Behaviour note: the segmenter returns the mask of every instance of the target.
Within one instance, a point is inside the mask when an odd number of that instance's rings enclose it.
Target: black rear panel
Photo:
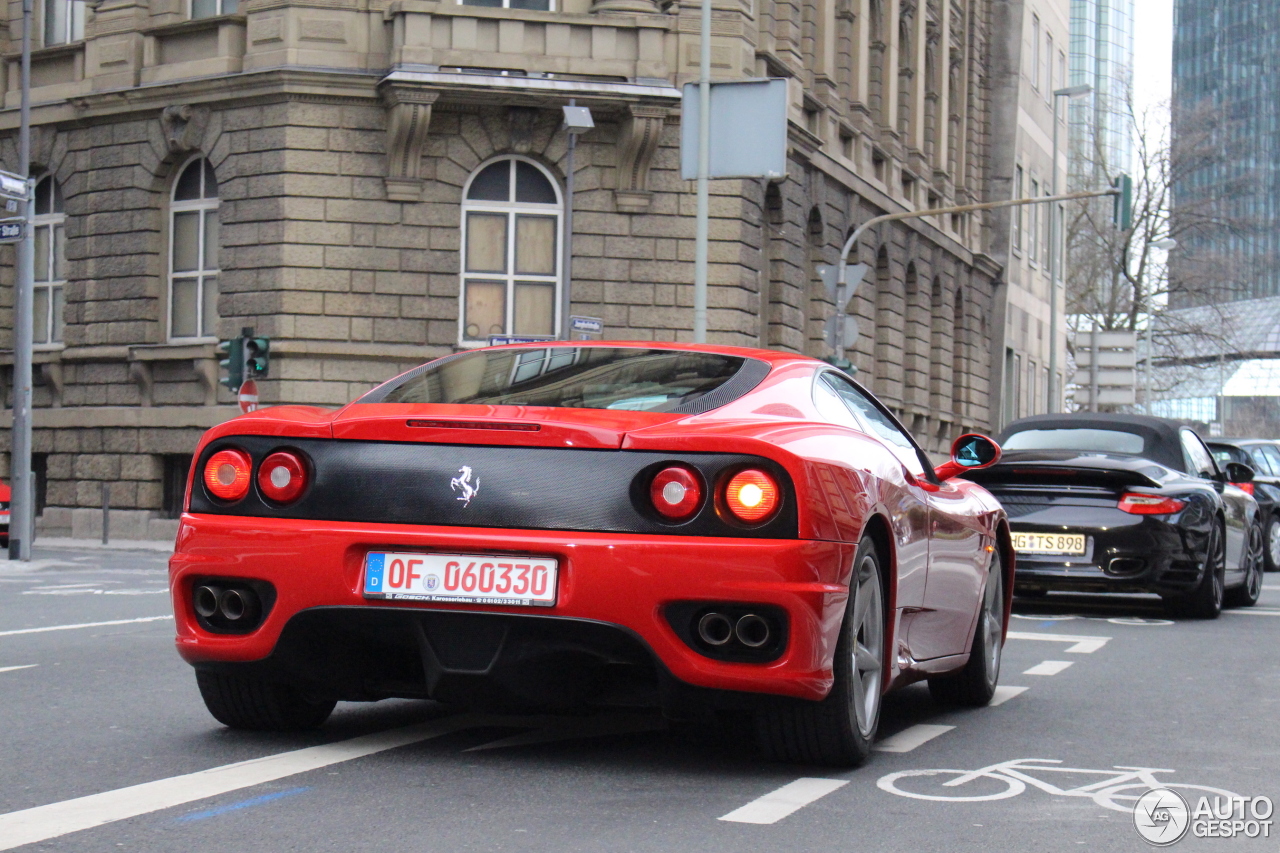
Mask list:
[[[190,502],[190,512],[219,515],[404,524],[736,537],[793,538],[797,537],[796,493],[784,469],[768,459],[740,454],[702,454],[350,441],[238,436],[214,441],[200,456]],[[715,497],[729,477],[748,466],[766,471],[779,483],[783,497],[778,513],[763,525],[746,527],[717,510]],[[652,509],[647,493],[651,479],[660,470],[673,462],[692,466],[702,475],[705,496],[701,508],[690,521],[668,523]],[[301,498],[287,507],[274,506],[260,495],[256,485],[257,467],[269,452],[287,448],[302,452],[310,461],[312,480]],[[249,453],[254,462],[254,483],[247,498],[231,506],[208,495],[202,481],[203,466],[214,451],[235,446]]]

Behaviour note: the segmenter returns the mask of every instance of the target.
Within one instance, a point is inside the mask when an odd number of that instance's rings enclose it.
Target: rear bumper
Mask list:
[[[1200,583],[1203,561],[1199,553],[1204,547],[1203,537],[1186,531],[1160,518],[1136,516],[1115,509],[1097,526],[1064,526],[1014,524],[1013,532],[1080,533],[1086,535],[1086,554],[1079,556],[1017,554],[1015,588],[1021,590],[1055,590],[1089,592],[1147,592],[1169,595],[1185,593]]]
[[[851,563],[853,546],[830,542],[503,530],[301,521],[185,514],[170,567],[179,653],[196,667],[261,669],[328,689],[345,698],[427,695],[452,699],[457,692],[485,692],[480,675],[530,680],[520,672],[542,672],[530,661],[556,649],[566,654],[549,672],[565,670],[564,660],[592,658],[585,670],[593,679],[604,669],[641,675],[648,659],[653,684],[668,680],[699,688],[820,699],[830,690],[832,657],[848,593],[840,568]],[[523,553],[557,557],[561,566],[557,603],[549,608],[365,600],[361,593],[364,554],[373,549],[479,553]],[[667,605],[688,600],[770,605],[786,614],[787,643],[780,656],[767,663],[730,662],[708,658],[683,641],[664,615]],[[191,599],[195,580],[211,577],[265,581],[275,588],[276,599],[260,627],[248,634],[231,635],[208,632],[196,620]],[[636,685],[630,675],[601,684],[602,695],[620,686],[624,693]],[[458,658],[440,650],[450,637],[465,638]]]

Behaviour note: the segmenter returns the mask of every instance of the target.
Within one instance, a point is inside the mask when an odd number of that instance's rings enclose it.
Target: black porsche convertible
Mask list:
[[[1248,493],[1230,484],[1252,481],[1251,468],[1231,462],[1221,469],[1199,436],[1190,428],[1152,416],[1089,414],[1035,416],[1012,422],[999,437],[1004,453],[999,465],[964,475],[982,484],[1002,502],[1009,516],[1017,559],[1015,586],[1021,595],[1039,595],[1051,590],[1086,592],[1148,592],[1160,594],[1170,609],[1180,615],[1215,619],[1223,606],[1252,606],[1260,596],[1263,566],[1263,532],[1257,504]]]

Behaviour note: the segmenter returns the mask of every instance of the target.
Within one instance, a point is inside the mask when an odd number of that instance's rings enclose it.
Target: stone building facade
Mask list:
[[[604,318],[607,339],[691,340],[694,187],[679,178],[679,90],[698,70],[698,4],[647,0],[512,0],[475,5],[429,0],[104,0],[40,0],[33,70],[33,175],[42,180],[44,237],[37,240],[37,341],[34,434],[42,535],[96,535],[104,483],[110,484],[113,536],[161,536],[172,530],[191,451],[201,431],[238,413],[218,381],[216,343],[249,325],[272,338],[271,376],[260,384],[262,402],[340,405],[402,369],[482,341],[490,332],[551,332],[564,275],[566,137],[559,108],[572,101],[593,111],[597,128],[579,137],[575,172],[572,311]],[[876,213],[981,201],[988,197],[989,51],[992,0],[716,0],[712,52],[716,77],[785,77],[791,82],[789,173],[784,180],[712,182],[709,339],[717,343],[790,349],[825,357],[822,324],[833,311],[814,266],[836,261],[845,234]],[[974,214],[887,224],[868,233],[853,255],[873,268],[849,306],[863,331],[852,356],[859,375],[935,451],[963,430],[987,428],[992,418],[991,356],[998,265],[988,221]],[[20,4],[11,3],[0,160],[11,170],[16,160]],[[0,302],[0,349],[11,348],[12,256],[6,248]],[[0,356],[4,405],[12,406],[11,351]]]

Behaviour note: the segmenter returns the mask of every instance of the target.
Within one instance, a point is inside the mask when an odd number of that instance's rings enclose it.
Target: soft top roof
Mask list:
[[[1032,416],[1015,421],[1006,426],[999,436],[998,441],[1003,444],[1012,434],[1028,430],[1073,429],[1090,429],[1111,430],[1135,434],[1143,437],[1145,449],[1144,457],[1175,470],[1184,470],[1185,464],[1179,433],[1182,425],[1173,420],[1140,415],[1098,413],[1081,413],[1077,414],[1052,414]]]

